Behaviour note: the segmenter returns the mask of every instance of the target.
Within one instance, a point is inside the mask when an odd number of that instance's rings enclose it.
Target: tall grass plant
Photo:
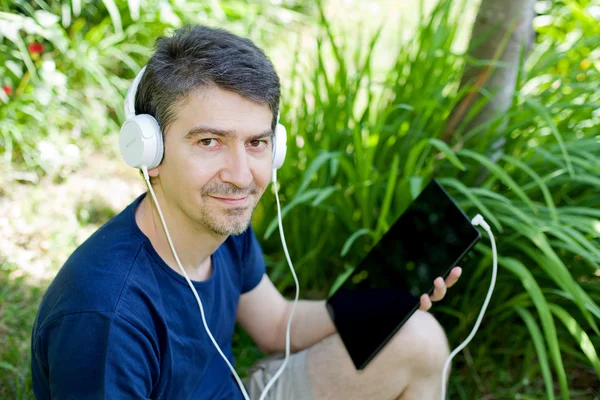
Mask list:
[[[539,28],[537,44],[520,73],[511,109],[471,131],[464,130],[482,104],[476,105],[460,124],[448,143],[442,139],[449,114],[471,88],[457,89],[463,68],[471,60],[452,49],[461,17],[453,13],[451,1],[440,1],[429,15],[421,15],[413,38],[390,50],[396,57],[384,77],[374,73],[379,31],[367,39],[368,47],[355,46],[362,40],[349,30],[340,31],[321,13],[321,33],[315,49],[305,60],[298,54],[284,109],[290,135],[286,167],[278,174],[284,199],[284,222],[291,253],[307,295],[324,296],[368,251],[432,177],[437,177],[470,216],[480,212],[497,232],[501,269],[497,289],[479,335],[457,362],[450,388],[451,397],[470,399],[492,394],[498,398],[512,398],[516,393],[533,398],[577,398],[597,393],[600,374],[599,348],[600,204],[599,70],[599,55],[592,45],[599,42],[597,26],[590,18],[591,8],[556,7],[546,10],[565,31]],[[489,285],[491,259],[490,248],[485,238],[477,247],[477,256],[465,261],[465,275],[461,283],[436,310],[447,328],[451,342],[456,345],[469,333]],[[275,220],[265,217],[274,204],[265,198],[255,226],[264,239],[275,279],[283,291],[292,284],[277,241]]]

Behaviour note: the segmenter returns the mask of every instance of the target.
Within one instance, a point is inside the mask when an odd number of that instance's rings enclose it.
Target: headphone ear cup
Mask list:
[[[127,120],[121,127],[119,140],[121,153],[126,163],[135,168],[140,168],[145,165],[148,169],[156,168],[160,163],[162,159],[164,151],[162,133],[156,120],[151,116],[147,114],[141,114]]]
[[[283,164],[286,156],[287,148],[287,134],[286,129],[283,125],[278,123],[275,130],[273,152],[273,162],[272,169],[279,169]]]

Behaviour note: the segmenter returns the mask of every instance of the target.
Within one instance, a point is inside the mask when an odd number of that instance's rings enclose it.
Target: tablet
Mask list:
[[[367,255],[327,300],[327,309],[356,368],[361,371],[395,334],[419,307],[422,293],[433,293],[433,282],[439,275],[445,279],[452,268],[458,264],[480,239],[479,232],[438,182],[434,179],[425,188]]]

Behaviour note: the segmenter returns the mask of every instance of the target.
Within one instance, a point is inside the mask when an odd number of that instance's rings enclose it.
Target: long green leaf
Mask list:
[[[408,180],[412,176],[417,175],[417,161],[424,151],[428,143],[427,139],[418,141],[409,152],[404,164],[402,175],[404,180]]]
[[[337,277],[335,281],[332,285],[328,295],[329,296],[333,295],[350,275],[352,274],[356,267],[351,267],[353,268],[349,268]]]
[[[140,15],[140,4],[141,0],[128,0],[128,4],[130,12],[130,17],[131,15],[132,20],[136,21],[139,19]]]
[[[323,188],[316,198],[312,201],[311,206],[315,207],[318,206],[328,198],[334,193],[339,190],[339,188],[330,186],[331,187],[327,187]]]
[[[20,372],[16,367],[9,363],[4,361],[0,360],[0,369],[2,369],[10,371],[16,373],[20,373]]]
[[[503,169],[486,157],[482,155],[467,149],[462,149],[459,154],[477,161],[491,172],[508,187],[520,198],[525,202],[534,213],[537,213],[537,209],[533,204],[530,199],[519,186]]]
[[[557,141],[561,149],[567,168],[569,172],[570,176],[574,176],[574,172],[572,164],[571,159],[565,146],[564,141],[554,121],[550,115],[549,111],[537,101],[531,98],[525,98],[525,104],[531,107],[540,114],[542,118],[546,121]]]
[[[590,262],[593,263],[594,270],[591,272],[595,272],[596,263],[595,259],[600,259],[600,255],[596,254],[599,251],[593,247],[591,250],[586,248],[572,237],[573,232],[570,231],[568,226],[560,226],[556,225],[558,226],[553,226],[553,229],[549,230],[548,234],[554,236],[560,240],[562,244],[562,248],[568,249],[573,254],[582,256]]]
[[[563,290],[555,289],[549,289],[549,292],[553,294],[557,295],[574,302],[575,301],[574,296],[570,293]],[[588,311],[594,315],[599,319],[600,319],[600,310],[594,307],[592,307],[590,303],[586,303],[585,305]]]
[[[383,201],[380,214],[377,223],[376,229],[376,233],[377,237],[381,236],[387,228],[387,218],[389,211],[392,199],[395,189],[397,183],[397,179],[399,162],[399,156],[395,155],[392,161],[391,169],[390,170],[390,174],[388,178],[386,190]]]
[[[517,241],[513,242],[514,246],[520,249],[539,265],[557,285],[565,291],[572,295],[573,301],[579,308],[590,325],[596,333],[600,335],[597,324],[591,315],[593,314],[600,317],[600,308],[581,288],[575,281],[562,261],[557,256],[545,238],[542,234],[529,231],[530,237],[544,254],[543,256],[529,245]]]
[[[462,171],[466,171],[466,168],[462,162],[459,159],[454,151],[444,142],[438,139],[434,138],[429,138],[428,140],[430,144],[434,146],[437,150],[444,154],[452,164]]]
[[[114,0],[102,0],[109,13],[111,19],[116,33],[118,34],[122,33],[123,29],[122,25],[121,16],[118,8]]]
[[[304,192],[295,197],[287,204],[281,208],[281,215],[282,221],[285,217],[295,206],[306,203],[312,200],[321,194],[323,189],[312,189]],[[268,226],[263,237],[267,240],[273,232],[277,227],[278,223],[277,217],[275,217]]]
[[[78,17],[79,17],[82,8],[81,7],[81,0],[72,0],[71,2],[73,14],[73,16]]]
[[[298,193],[302,193],[308,187],[312,180],[314,180],[319,169],[323,167],[326,163],[328,161],[333,158],[337,158],[340,154],[340,152],[322,152],[313,160],[303,174],[303,178],[299,187],[297,190]]]
[[[351,248],[354,243],[360,236],[369,235],[373,238],[375,237],[375,232],[370,229],[366,228],[362,228],[353,233],[346,241],[344,244],[340,254],[342,258],[343,257],[346,257],[345,256]]]
[[[549,350],[559,382],[563,399],[568,400],[569,396],[568,384],[560,350],[556,329],[549,306],[538,284],[525,265],[515,259],[506,257],[501,257],[499,263],[519,277],[524,287],[530,295],[540,318]]]
[[[543,194],[547,206],[554,222],[558,222],[558,217],[555,205],[549,190],[546,184],[542,180],[538,174],[525,163],[511,156],[503,155],[501,159],[516,166],[526,172],[530,176],[531,176],[538,185]]]
[[[582,351],[587,357],[594,368],[600,381],[600,360],[592,342],[589,337],[573,317],[566,311],[557,305],[551,304],[550,307],[551,311],[560,319],[580,346]]]
[[[536,352],[538,359],[538,365],[540,366],[546,389],[547,399],[552,400],[554,399],[553,382],[552,376],[550,371],[550,367],[546,350],[540,330],[531,313],[525,309],[517,306],[514,309],[524,321],[530,333]]]

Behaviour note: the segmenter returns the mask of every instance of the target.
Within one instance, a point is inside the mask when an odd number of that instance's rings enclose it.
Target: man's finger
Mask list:
[[[420,299],[420,305],[419,310],[423,311],[427,311],[431,308],[432,304],[430,299],[428,295],[427,294],[423,294]]]
[[[443,278],[439,277],[434,281],[434,292],[432,296],[431,297],[431,301],[437,301],[442,300],[446,293],[446,286],[444,282]]]
[[[457,266],[452,269],[445,282],[447,288],[451,287],[457,282],[460,277],[462,273],[462,268],[458,266]]]

